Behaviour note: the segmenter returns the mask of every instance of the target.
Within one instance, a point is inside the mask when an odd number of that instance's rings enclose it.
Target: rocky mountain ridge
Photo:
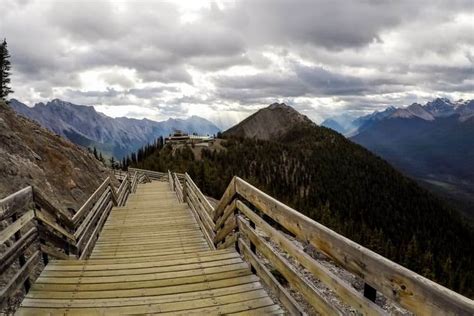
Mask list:
[[[398,118],[407,119],[420,119],[426,121],[433,121],[444,118],[454,116],[460,123],[474,117],[474,100],[464,100],[452,101],[446,98],[438,98],[423,105],[415,103],[405,107],[398,107],[391,106],[382,111],[376,111],[370,114],[355,118],[350,119],[347,115],[340,115],[329,118],[322,122],[321,125],[335,130],[348,137],[352,137],[363,131],[372,125],[382,120],[394,119]]]
[[[220,130],[212,122],[196,116],[185,119],[170,119],[160,122],[145,119],[141,120],[123,117],[117,118],[109,117],[102,113],[96,111],[93,106],[78,105],[56,99],[47,103],[39,103],[32,107],[28,106],[14,99],[10,103],[11,107],[18,113],[36,121],[48,129],[82,146],[89,147],[95,147],[106,154],[114,156],[119,159],[125,155],[136,150],[145,144],[152,142],[160,136],[167,136],[175,130],[181,130],[191,133],[195,132],[206,135],[216,134]]]

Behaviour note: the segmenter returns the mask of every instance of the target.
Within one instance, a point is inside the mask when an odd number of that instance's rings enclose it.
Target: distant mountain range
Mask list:
[[[460,207],[465,210],[468,215],[474,216],[474,170],[473,166],[474,156],[474,100],[462,100],[454,102],[444,98],[439,98],[422,105],[415,103],[407,107],[401,108],[390,107],[383,111],[350,120],[344,120],[339,117],[326,120],[322,125],[343,133],[353,141],[365,147],[381,156],[402,171],[418,180],[427,187],[442,194]]]
[[[186,132],[207,135],[216,134],[221,130],[211,122],[198,116],[193,116],[187,119],[170,119],[159,122],[146,119],[141,120],[123,117],[119,118],[112,118],[98,112],[91,106],[78,105],[56,99],[45,104],[40,102],[31,108],[17,100],[12,99],[9,104],[16,112],[37,122],[44,127],[82,146],[89,147],[95,147],[103,153],[119,159],[161,136],[167,136],[175,130],[181,130]]]

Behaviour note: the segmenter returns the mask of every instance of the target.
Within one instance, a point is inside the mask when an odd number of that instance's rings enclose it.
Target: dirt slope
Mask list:
[[[79,147],[39,126],[37,123],[15,114],[4,102],[0,100],[0,199],[28,185],[33,185],[39,189],[48,197],[51,202],[62,209],[72,209],[77,210],[109,174],[106,168],[84,149]]]

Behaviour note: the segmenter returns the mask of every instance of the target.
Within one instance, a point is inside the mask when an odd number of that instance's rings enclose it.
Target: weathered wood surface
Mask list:
[[[203,226],[198,224],[194,212],[187,205],[179,202],[174,192],[170,192],[168,183],[160,182],[137,184],[137,192],[131,195],[125,206],[112,208],[101,231],[99,223],[92,235],[100,234],[89,260],[58,260],[49,263],[22,303],[17,315],[62,314],[85,314],[89,315],[158,313],[163,314],[200,314],[205,313],[218,314],[237,313],[262,314],[278,314],[284,312],[268,295],[255,275],[250,271],[249,266],[234,249],[211,250],[203,234]],[[107,208],[112,207],[110,200]]]
[[[22,284],[23,284],[30,274],[37,262],[40,256],[40,251],[35,251],[26,262],[8,282],[0,291],[0,303],[2,303],[10,297],[18,288]]]
[[[237,208],[271,239],[275,243],[282,249],[293,257],[314,276],[320,280],[329,288],[346,304],[355,307],[362,315],[381,315],[386,314],[383,310],[374,303],[366,298],[354,289],[351,284],[345,282],[327,268],[315,260],[292,242],[281,233],[266,222],[253,211],[240,201],[236,200]]]
[[[14,236],[16,232],[25,227],[34,217],[34,210],[29,210],[18,219],[14,222],[9,225],[4,229],[0,232],[0,244],[3,244],[8,240]]]
[[[48,213],[62,224],[66,226],[70,229],[74,229],[75,226],[74,223],[70,217],[66,212],[62,210],[57,208],[47,200],[47,198],[43,195],[39,189],[35,188],[34,187],[33,192],[34,203],[37,208],[39,208]]]
[[[88,199],[73,217],[72,221],[76,224],[78,224],[84,217],[97,201],[110,184],[110,178],[107,178],[96,190]]]
[[[3,253],[0,257],[0,273],[2,273],[9,268],[12,263],[16,261],[30,245],[34,242],[37,237],[37,231],[36,227],[33,227],[26,232],[26,233],[22,235],[20,239],[18,240]]]
[[[18,212],[22,212],[27,209],[31,209],[33,204],[33,191],[32,187],[27,187],[22,189],[7,197],[0,200],[0,221],[10,218],[14,214]]]
[[[293,234],[301,241],[309,243],[347,270],[361,277],[371,286],[381,292],[390,299],[416,314],[425,315],[474,315],[474,301],[439,285],[359,245],[316,222],[252,186],[238,177],[234,177],[225,192],[215,210],[213,219],[219,225],[216,225],[217,230],[222,229],[223,224],[232,213],[230,205],[236,195],[249,202],[259,210]],[[338,291],[345,301],[349,301],[364,312],[368,313],[371,306],[344,286],[341,282],[329,274],[323,280]],[[324,270],[306,261],[306,266],[311,268],[315,274],[322,274]],[[381,311],[376,309],[372,312],[378,313]],[[301,260],[308,259],[303,257],[299,254]],[[292,254],[298,256],[297,252]]]
[[[3,296],[13,294],[22,283],[27,291],[30,287],[29,274],[31,270],[40,268],[39,261],[26,260],[29,254],[39,245],[39,252],[42,256],[44,265],[49,262],[49,257],[60,259],[68,259],[71,255],[83,258],[87,256],[94,245],[97,235],[113,204],[117,206],[119,195],[121,203],[125,202],[131,187],[125,183],[117,193],[108,177],[72,218],[67,212],[57,208],[47,200],[43,194],[36,188],[28,187],[0,200],[0,215],[4,221],[10,219],[11,223],[0,231],[0,243],[5,249],[0,259],[0,273],[11,273],[10,268],[17,262],[20,268],[17,274],[10,276],[10,281],[3,290]],[[84,247],[86,251],[82,251]]]
[[[315,309],[317,311],[325,315],[343,315],[342,311],[338,310],[338,308],[326,299],[319,289],[315,288],[311,283],[301,277],[298,273],[281,255],[276,252],[262,239],[253,231],[248,223],[239,216],[238,219],[239,231],[246,236],[256,247],[286,279],[292,287],[298,290]]]
[[[254,254],[243,240],[239,238],[239,249],[241,249],[243,256],[252,266],[256,270],[256,274],[260,277],[262,281],[268,288],[272,289],[272,291],[278,298],[283,305],[288,311],[292,315],[307,315],[302,308],[288,292],[275,278],[267,268],[263,264],[259,258]]]

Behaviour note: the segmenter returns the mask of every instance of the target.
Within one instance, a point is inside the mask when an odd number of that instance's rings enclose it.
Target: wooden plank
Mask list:
[[[263,212],[295,235],[298,239],[307,241],[349,271],[360,276],[370,285],[392,300],[416,314],[425,315],[441,314],[446,315],[474,314],[474,305],[473,301],[415,273],[352,241],[307,217],[266,194],[236,176],[235,184],[237,192]]]
[[[74,229],[75,226],[69,215],[62,210],[57,208],[47,200],[47,198],[43,195],[39,189],[33,187],[33,199],[36,206],[41,208],[45,212],[49,214],[58,221],[62,224],[66,226],[70,229]]]
[[[124,246],[119,246],[119,247],[107,245],[94,248],[94,252],[103,254],[110,253],[115,253],[117,254],[133,252],[142,252],[155,250],[176,249],[182,247],[188,247],[203,246],[208,245],[204,239],[198,239],[193,241],[176,240],[177,244],[173,244],[169,242],[160,244],[149,244],[145,245],[138,243],[134,245]]]
[[[193,207],[191,204],[190,206],[194,213],[195,218],[199,225],[202,231],[202,233],[204,236],[204,238],[208,244],[208,245],[211,250],[215,250],[215,247],[213,241],[214,233],[212,230],[210,231],[207,230],[204,224],[199,217],[199,216],[193,208]]]
[[[66,307],[73,308],[93,308],[98,307],[102,308],[124,306],[131,306],[155,304],[159,304],[171,302],[184,301],[207,298],[224,295],[241,293],[256,290],[263,289],[259,282],[255,282],[253,283],[249,283],[200,291],[158,296],[137,297],[125,298],[90,299],[72,300],[73,301],[58,299],[36,299],[26,298],[22,304],[23,307],[66,308]]]
[[[151,281],[164,280],[170,279],[175,280],[181,279],[182,282],[188,282],[183,278],[202,275],[210,275],[218,273],[248,269],[248,264],[240,260],[241,261],[218,266],[209,266],[211,267],[199,266],[191,269],[171,271],[155,271],[156,269],[150,269],[153,271],[149,273],[133,274],[123,274],[100,276],[73,276],[69,277],[64,275],[59,277],[42,276],[37,280],[37,284],[54,284],[54,286],[61,284],[68,284],[78,286],[78,290],[82,285],[91,284],[91,288],[98,288],[101,284],[105,286],[100,288],[101,289],[107,288],[114,289],[114,284],[119,287],[119,283],[127,283]]]
[[[53,248],[43,244],[41,244],[40,247],[41,251],[53,257],[53,258],[66,260],[69,259],[69,255],[68,255],[57,250]]]
[[[36,239],[38,235],[37,228],[33,227],[3,253],[0,258],[0,274],[10,267],[12,263],[16,261],[24,252]]]
[[[213,207],[207,199],[202,192],[189,175],[190,174],[185,173],[185,177],[188,182],[189,182],[192,189],[199,198],[205,209],[207,214],[210,216],[211,216],[214,209]]]
[[[235,312],[235,311],[250,310],[259,307],[273,305],[273,301],[266,295],[265,291],[260,289],[240,293],[218,296],[184,301],[168,302],[157,304],[142,305],[134,306],[110,307],[106,310],[98,308],[80,309],[54,309],[55,313],[73,315],[77,314],[100,315],[105,312],[110,315],[119,314],[139,314],[162,313],[170,313],[174,315],[181,313],[187,314],[193,312],[198,312],[202,314],[204,308],[214,308],[219,307],[219,314],[226,314],[230,311]],[[232,309],[228,309],[231,304]]]
[[[224,266],[238,264],[243,262],[240,257],[231,258],[205,262],[185,263],[168,266],[159,266],[137,267],[133,269],[129,269],[128,266],[122,266],[122,269],[90,270],[56,271],[49,269],[42,272],[41,276],[46,278],[57,277],[64,277],[68,278],[75,277],[94,277],[117,276],[123,276],[141,274],[161,273],[191,270],[199,270],[203,268],[219,267]]]
[[[205,218],[204,211],[197,203],[194,196],[191,194],[189,194],[189,204],[195,215],[196,220],[205,233],[210,243],[210,247],[214,247],[213,240],[215,236],[214,229],[213,231],[214,225],[209,223],[210,218]]]
[[[34,210],[31,209],[24,214],[18,219],[14,222],[9,225],[1,231],[0,232],[0,245],[5,243],[8,240],[14,236],[16,232],[20,231],[23,228],[34,218]]]
[[[265,267],[242,239],[239,239],[239,247],[241,250],[245,259],[250,263],[255,270],[257,274],[269,289],[270,288],[275,295],[289,312],[292,315],[307,315],[302,308],[294,299],[288,292],[275,278],[267,268]]]
[[[155,250],[145,251],[139,251],[123,252],[115,254],[96,252],[93,253],[92,258],[94,259],[117,258],[135,258],[151,256],[158,255],[163,255],[181,253],[190,253],[208,250],[208,246],[204,243],[203,245],[189,246],[185,246],[166,249]]]
[[[95,221],[97,217],[100,213],[101,207],[103,207],[106,200],[110,198],[110,190],[108,187],[102,194],[101,196],[88,213],[82,222],[76,230],[74,234],[75,237],[78,241],[78,248],[80,248],[83,242],[84,234],[88,229]]]
[[[94,204],[100,197],[102,195],[103,191],[105,191],[110,183],[110,177],[108,177],[96,190],[82,206],[78,211],[73,217],[72,219],[75,225],[77,225]]]
[[[235,247],[235,245],[237,241],[238,237],[238,233],[235,233],[231,235],[226,237],[226,238],[223,242],[218,245],[218,249],[221,249],[231,247]]]
[[[281,306],[275,305],[271,305],[264,307],[256,308],[249,310],[241,312],[237,312],[229,314],[230,315],[237,315],[241,316],[256,315],[254,316],[263,315],[286,315],[286,312],[279,307]]]
[[[118,198],[117,193],[112,183],[112,182],[109,183],[109,187],[111,194],[111,198],[114,206],[118,206]]]
[[[84,259],[87,258],[90,253],[91,249],[94,244],[101,229],[113,205],[112,201],[110,201],[106,207],[105,211],[102,214],[99,220],[88,241],[84,247],[83,251],[81,252],[80,259]]]
[[[37,211],[35,212],[37,220],[44,224],[46,229],[52,230],[55,233],[61,234],[63,236],[67,239],[69,243],[74,244],[75,244],[75,238],[73,234],[69,233],[66,229],[62,227],[58,224],[54,222],[53,222],[39,210],[35,210]]]
[[[124,264],[136,265],[139,266],[152,264],[155,266],[168,265],[172,265],[184,262],[201,262],[216,260],[224,255],[230,255],[234,257],[239,255],[235,250],[229,249],[224,249],[220,250],[212,251],[209,250],[196,253],[186,254],[174,254],[163,256],[151,256],[142,258],[124,259],[117,258],[98,260],[100,259],[91,259],[84,261],[77,260],[59,261],[55,262],[54,269],[61,270],[72,270],[76,269],[93,270],[101,270],[105,267],[110,267],[106,269],[113,269],[114,266],[120,267]]]
[[[219,202],[216,207],[214,211],[213,218],[214,222],[218,223],[218,221],[225,209],[230,203],[233,199],[236,192],[236,190],[235,181],[236,177],[234,177],[229,184]]]
[[[286,279],[292,287],[298,290],[313,307],[318,311],[328,315],[342,315],[343,313],[325,299],[322,293],[299,275],[291,265],[287,263],[285,259],[281,255],[277,253],[264,241],[259,237],[256,234],[250,226],[241,216],[238,216],[239,231],[246,236],[257,248]]]
[[[342,280],[328,269],[315,260],[282,234],[272,227],[254,212],[240,201],[237,200],[237,208],[262,230],[274,242],[282,249],[292,256],[314,276],[320,280],[329,288],[337,294],[342,301],[346,304],[356,308],[359,313],[363,315],[381,315],[386,314],[383,310],[374,303],[367,299],[360,293],[355,290],[351,285]]]
[[[222,228],[218,231],[214,240],[214,243],[217,244],[226,238],[229,234],[233,232],[236,227],[237,229],[237,223],[236,218],[237,217],[233,216],[229,217],[227,221]]]
[[[0,200],[0,221],[4,220],[19,212],[22,212],[27,209],[32,208],[33,204],[33,196],[32,194],[33,190],[31,186],[28,186]]]
[[[220,216],[217,222],[216,221],[215,229],[216,231],[222,227],[223,225],[227,220],[229,216],[233,215],[236,208],[236,204],[234,199],[224,210],[224,211],[221,217]]]
[[[165,295],[194,292],[237,285],[257,282],[258,278],[247,269],[219,273],[208,275],[201,275],[178,279],[172,279],[142,282],[128,282],[119,284],[111,290],[100,290],[101,287],[105,287],[110,285],[96,285],[94,290],[76,291],[74,285],[35,284],[27,296],[28,298],[45,299],[87,299],[124,298]],[[80,285],[81,288],[87,285]],[[95,286],[91,283],[90,287]],[[50,289],[55,287],[57,290]]]
[[[194,191],[190,189],[189,191],[188,189],[188,197],[191,198],[194,205],[198,214],[203,222],[204,223],[206,224],[207,229],[211,232],[213,232],[214,226],[215,225],[213,221],[205,208],[202,203],[199,199]]]
[[[37,228],[39,233],[40,239],[46,240],[51,244],[56,247],[63,249],[69,248],[71,252],[72,251],[75,252],[76,248],[74,244],[73,244],[65,237],[62,234],[50,229],[50,228],[46,227],[43,225],[38,225]]]
[[[37,262],[40,256],[40,252],[36,250],[35,254],[34,252],[27,261],[19,270],[8,282],[0,291],[0,303],[4,304],[5,301],[17,290],[20,285],[24,283],[29,276],[34,266]]]

